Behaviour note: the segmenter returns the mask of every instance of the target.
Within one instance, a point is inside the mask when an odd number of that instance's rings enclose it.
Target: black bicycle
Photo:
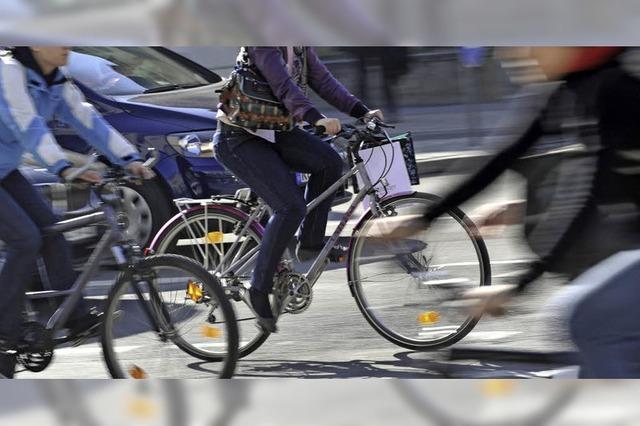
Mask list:
[[[111,251],[120,272],[106,300],[101,339],[102,352],[108,369],[113,378],[188,377],[196,372],[189,367],[192,356],[217,365],[206,370],[222,378],[230,378],[233,374],[238,356],[239,335],[234,310],[218,280],[194,260],[176,255],[144,256],[139,246],[125,237],[126,220],[118,190],[123,184],[141,183],[119,168],[110,168],[100,184],[92,185],[92,190],[99,201],[95,209],[87,209],[44,230],[44,233],[66,232],[101,223],[106,223],[106,230],[71,289],[63,291],[48,290],[28,292],[24,320],[22,337],[17,348],[17,360],[26,370],[37,372],[44,370],[51,362],[56,347],[69,342],[82,343],[82,336],[72,336],[64,326],[70,315],[99,270],[101,261]],[[51,315],[37,308],[43,300],[64,299]],[[73,175],[78,176],[90,167],[97,157],[92,160]],[[152,157],[146,164],[150,167],[157,159]]]

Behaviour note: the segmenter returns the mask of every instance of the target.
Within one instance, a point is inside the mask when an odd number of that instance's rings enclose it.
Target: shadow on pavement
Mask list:
[[[438,378],[442,376],[437,367],[443,367],[440,362],[413,359],[403,353],[394,355],[395,360],[381,361],[357,360],[325,362],[312,360],[256,360],[246,359],[239,362],[236,377],[309,378],[402,378]],[[191,368],[207,371],[205,363],[190,364]]]

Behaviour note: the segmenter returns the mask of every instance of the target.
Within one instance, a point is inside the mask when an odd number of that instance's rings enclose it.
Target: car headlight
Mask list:
[[[213,136],[216,131],[201,131],[199,132],[195,132],[172,134],[167,136],[167,140],[172,147],[179,153],[187,157],[208,158],[214,158],[213,141]]]

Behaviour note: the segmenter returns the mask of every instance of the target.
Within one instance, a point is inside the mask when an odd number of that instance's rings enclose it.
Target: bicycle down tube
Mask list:
[[[348,172],[321,194],[307,205],[307,213],[314,209],[323,201],[330,196],[336,191],[349,179],[358,174],[362,177],[363,183],[362,189],[358,192],[343,217],[336,230],[329,239],[312,265],[305,275],[312,286],[313,286],[321,274],[325,264],[325,260],[333,246],[336,242],[347,223],[351,218],[355,210],[367,195],[373,197],[372,205],[375,205],[375,195],[370,193],[372,184],[363,162],[359,162]],[[224,257],[220,260],[220,264],[215,271],[222,274],[233,273],[237,275],[251,264],[257,256],[260,249],[260,244],[244,255],[239,259],[234,261],[225,271],[220,271],[221,266],[225,264],[228,256],[232,255],[234,251],[232,246]],[[244,235],[252,223],[261,213],[261,209],[256,209],[249,217],[242,230],[238,235]],[[238,240],[233,243],[237,244]]]
[[[100,261],[107,251],[111,249],[118,263],[123,261],[124,256],[114,244],[124,239],[122,232],[118,228],[117,221],[112,206],[105,205],[103,208],[104,215],[96,216],[96,222],[104,216],[111,227],[102,237],[83,270],[71,289],[59,293],[59,295],[67,295],[64,301],[53,314],[47,322],[47,329],[55,330],[65,323],[71,314],[75,306],[82,297],[84,288],[87,286],[91,278],[96,272],[100,266]],[[53,297],[57,292],[48,292],[48,297]],[[80,224],[82,218],[79,218],[75,220]]]

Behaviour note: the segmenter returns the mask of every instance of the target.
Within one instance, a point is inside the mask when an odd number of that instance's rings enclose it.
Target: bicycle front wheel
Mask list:
[[[233,374],[238,356],[239,337],[234,310],[218,281],[194,260],[175,255],[159,255],[143,259],[131,273],[123,273],[109,296],[105,313],[102,337],[103,354],[109,371],[114,378],[183,378],[213,375],[222,378],[230,378]],[[193,356],[203,361],[194,363]]]
[[[448,346],[460,340],[473,329],[477,321],[468,315],[467,310],[451,302],[455,295],[473,287],[490,285],[490,263],[486,247],[473,222],[459,209],[454,209],[434,222],[429,227],[405,238],[382,238],[388,231],[388,227],[424,213],[439,198],[430,194],[416,193],[411,195],[399,196],[383,201],[380,206],[385,216],[375,219],[370,211],[355,229],[349,253],[348,270],[349,285],[362,313],[375,330],[392,343],[413,350],[431,350]]]

